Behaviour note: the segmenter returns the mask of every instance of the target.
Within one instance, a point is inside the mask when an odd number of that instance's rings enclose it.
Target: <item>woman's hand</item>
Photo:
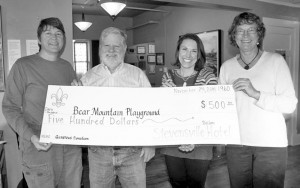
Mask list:
[[[235,91],[242,91],[250,97],[255,98],[257,100],[259,100],[260,96],[260,92],[254,88],[250,80],[251,79],[245,78],[240,78],[236,79],[233,83],[233,87]]]
[[[81,81],[81,80],[74,79],[71,84],[71,86],[83,86],[83,85]]]
[[[178,147],[179,150],[183,152],[187,152],[186,153],[190,152],[194,150],[195,146],[194,144],[189,144],[187,145],[182,145]]]
[[[147,162],[155,156],[155,147],[143,147],[142,150],[140,157],[144,157],[144,162]]]

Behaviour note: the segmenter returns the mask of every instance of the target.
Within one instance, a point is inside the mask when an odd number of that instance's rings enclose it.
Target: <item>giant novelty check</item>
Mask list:
[[[235,96],[232,86],[228,85],[216,85],[212,86],[200,86],[184,87],[162,88],[131,88],[99,87],[77,86],[49,86],[48,89],[44,113],[42,129],[40,140],[42,142],[61,144],[86,145],[119,146],[147,146],[191,144],[240,144],[240,137],[236,107]]]

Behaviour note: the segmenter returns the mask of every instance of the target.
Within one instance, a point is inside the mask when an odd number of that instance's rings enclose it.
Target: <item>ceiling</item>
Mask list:
[[[209,3],[203,3],[203,1],[189,0],[126,0],[127,5],[118,15],[118,17],[134,17],[142,13],[147,10],[148,11],[153,11],[153,9],[156,9],[161,6],[165,6],[188,7],[197,7],[216,8],[236,10],[245,11],[250,10],[248,9],[224,5],[224,3],[220,4],[214,3],[215,4]],[[97,0],[72,0],[73,8],[73,14],[80,14],[83,12],[89,15],[108,15],[102,8],[98,2],[97,4]],[[293,7],[300,8],[300,0],[255,0],[263,2]]]
[[[125,9],[121,11],[118,15],[118,17],[134,17],[142,13],[146,10],[152,11],[150,9],[154,9],[160,6],[168,5],[168,6],[172,5],[176,5],[174,3],[164,2],[165,1],[145,0],[126,0],[126,5]],[[108,15],[97,2],[97,0],[72,0],[73,8],[73,14],[81,14],[83,11],[85,14],[96,15]]]
[[[300,8],[300,0],[256,0],[258,1],[265,2],[278,5],[282,5],[292,7]]]
[[[241,8],[234,6],[228,6],[223,3],[217,4],[219,3],[214,3],[206,2],[195,0],[126,0],[126,7],[118,15],[118,17],[134,17],[146,11],[167,12],[157,8],[162,6],[185,7],[201,7],[217,9],[221,9],[236,10],[245,11],[250,9]],[[98,2],[97,4],[97,0],[72,0],[73,8],[73,14],[81,14],[83,11],[85,14],[96,15],[108,15],[102,8]]]

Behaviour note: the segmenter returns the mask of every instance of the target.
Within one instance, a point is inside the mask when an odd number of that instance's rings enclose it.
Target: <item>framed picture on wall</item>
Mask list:
[[[145,54],[146,52],[146,47],[144,46],[137,46],[137,53],[140,54]]]
[[[155,44],[148,44],[148,53],[151,54],[155,53]]]
[[[156,56],[156,65],[164,65],[165,64],[164,61],[164,53],[157,53]]]
[[[155,64],[156,62],[156,55],[148,55],[147,58],[147,62],[150,64]]]
[[[141,56],[140,54],[139,59],[141,61],[145,60],[145,58],[142,54]]]
[[[141,61],[138,63],[138,67],[142,70],[146,70],[146,62],[145,61]]]
[[[154,64],[149,64],[149,72],[148,73],[153,75],[154,74],[156,73],[156,69],[155,71],[156,65]]]
[[[208,31],[204,32],[196,33],[198,37],[202,40],[204,47],[206,55],[206,62],[205,66],[212,69],[216,76],[218,77],[220,68],[221,56],[221,35],[222,31],[220,30],[211,30],[213,31]]]
[[[127,51],[127,53],[131,54],[135,52],[135,49],[133,48],[128,48]]]

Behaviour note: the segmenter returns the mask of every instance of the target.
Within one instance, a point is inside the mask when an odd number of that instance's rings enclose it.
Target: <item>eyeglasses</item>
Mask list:
[[[246,30],[242,29],[237,29],[235,34],[240,36],[245,34],[245,31],[246,33],[251,35],[252,34],[256,34],[257,32],[257,28],[256,27],[252,27]]]

